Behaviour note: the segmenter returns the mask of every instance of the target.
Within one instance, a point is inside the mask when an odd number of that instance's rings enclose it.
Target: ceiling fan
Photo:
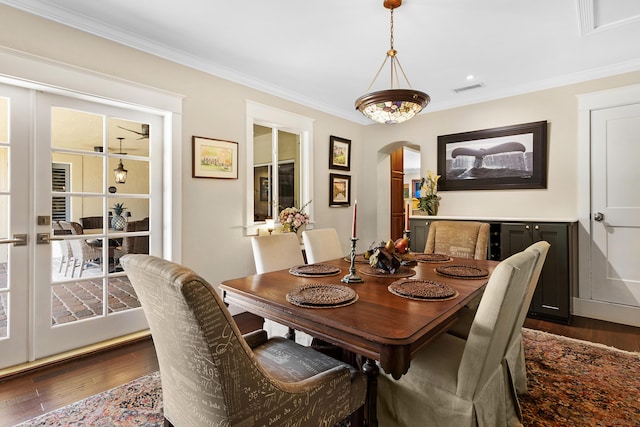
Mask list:
[[[144,139],[148,139],[149,137],[149,124],[141,124],[141,131],[138,131],[131,129],[126,128],[118,125],[117,127],[137,134],[142,136],[137,140]]]

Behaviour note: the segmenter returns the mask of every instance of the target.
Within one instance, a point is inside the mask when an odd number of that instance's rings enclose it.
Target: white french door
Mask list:
[[[640,265],[637,260],[640,249],[640,191],[637,186],[640,176],[638,161],[640,157],[640,103],[592,111],[592,195],[592,237],[591,264],[593,291],[592,299],[631,306],[640,307]]]
[[[29,161],[29,122],[24,119],[29,117],[30,103],[29,90],[0,84],[0,240],[0,316],[0,368],[14,365],[26,361],[29,353],[28,338],[29,244],[24,244],[28,239],[29,226],[26,214],[29,209],[29,188],[31,180],[28,167]]]
[[[142,239],[145,243],[144,253],[162,255],[162,156],[163,116],[77,98],[0,85],[0,117],[0,133],[0,237],[10,242],[26,233],[28,243],[24,247],[13,243],[0,244],[0,338],[1,368],[45,357],[146,329],[146,320],[128,280],[118,263],[118,257],[132,250],[131,239]],[[73,223],[86,225],[79,234],[52,235],[58,228]],[[122,204],[126,209],[118,221],[113,221],[115,204]],[[115,169],[127,169],[125,182],[116,182]],[[129,223],[148,225],[128,230]],[[96,220],[98,225],[90,225],[89,219]]]

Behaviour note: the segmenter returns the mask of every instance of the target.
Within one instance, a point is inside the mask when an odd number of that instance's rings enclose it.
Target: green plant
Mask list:
[[[113,207],[113,212],[114,210],[115,215],[121,215],[123,211],[124,211],[128,208],[124,207],[124,203],[123,202],[121,203],[115,203]]]

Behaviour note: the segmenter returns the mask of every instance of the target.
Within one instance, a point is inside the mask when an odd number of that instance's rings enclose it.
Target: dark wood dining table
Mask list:
[[[365,415],[370,426],[377,425],[375,400],[377,391],[378,361],[383,370],[398,379],[409,370],[411,360],[418,352],[447,331],[456,320],[458,311],[482,292],[489,278],[463,279],[444,276],[436,272],[435,268],[440,265],[465,265],[488,270],[490,276],[498,261],[453,258],[446,263],[420,262],[408,267],[417,273],[410,278],[441,282],[458,291],[455,298],[443,300],[418,300],[402,297],[390,292],[388,286],[400,278],[392,275],[376,274],[363,274],[369,264],[355,263],[356,273],[363,279],[363,283],[346,284],[341,282],[342,278],[349,273],[350,263],[346,258],[324,262],[340,268],[340,273],[332,276],[301,277],[290,273],[288,269],[223,281],[220,287],[224,293],[225,302],[242,308],[252,313],[285,325],[364,357],[366,361],[361,368],[368,375],[369,385]],[[287,293],[300,286],[309,284],[332,284],[348,286],[356,292],[358,298],[354,303],[340,307],[307,308],[294,305],[287,300]]]

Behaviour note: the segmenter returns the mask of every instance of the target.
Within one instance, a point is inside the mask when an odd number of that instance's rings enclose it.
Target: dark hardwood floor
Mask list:
[[[125,383],[129,381],[157,370],[158,366],[153,343],[149,338],[65,362],[6,378],[0,380],[0,427],[11,426],[41,414],[66,405]],[[640,328],[633,327],[590,319],[574,317],[571,325],[562,325],[528,318],[525,322],[526,327],[545,331],[556,334],[600,343],[629,351],[640,352]],[[260,327],[259,320],[250,315],[240,315],[236,320],[241,330],[247,332]]]

